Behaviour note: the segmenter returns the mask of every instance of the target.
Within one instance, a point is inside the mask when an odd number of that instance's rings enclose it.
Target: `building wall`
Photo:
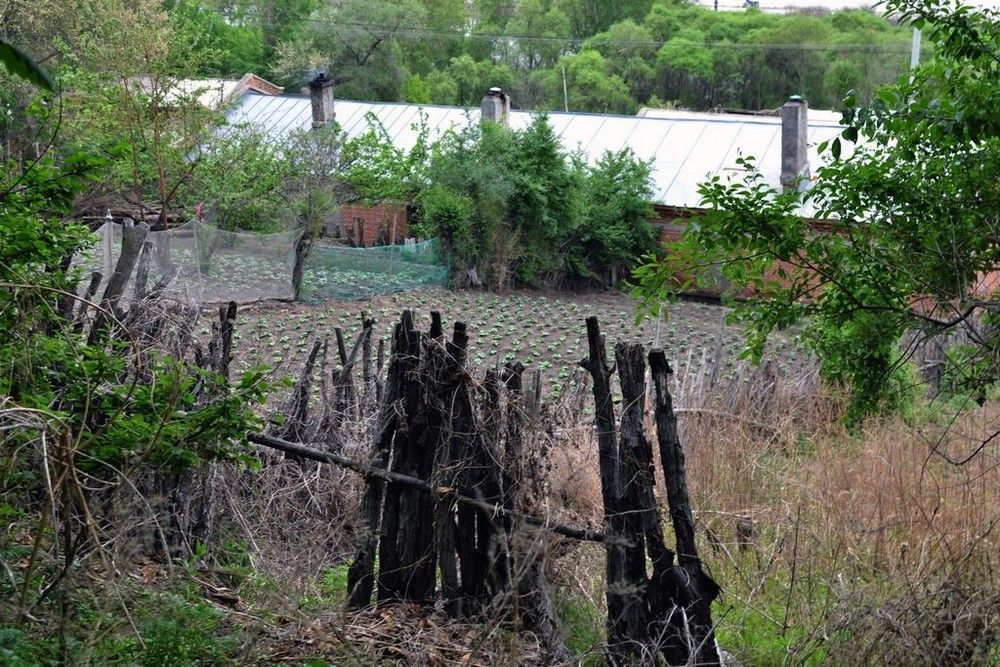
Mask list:
[[[702,213],[704,209],[681,208],[654,204],[655,216],[652,223],[659,234],[661,242],[668,243],[678,241],[683,231],[686,221]],[[979,276],[977,282],[969,288],[972,295],[982,298],[991,298],[1000,291],[1000,272],[992,272]],[[692,287],[687,293],[698,296],[719,297],[725,288],[725,282],[720,277],[716,285],[711,287]],[[768,274],[768,278],[778,281],[782,280],[780,271],[784,271],[787,276],[792,276],[799,270],[788,262],[775,262]],[[823,233],[833,233],[833,226],[829,221],[814,219],[808,222],[817,231]],[[916,309],[928,311],[932,309],[929,300],[917,300]],[[684,284],[688,277],[681,275],[676,275],[677,284]],[[745,298],[753,293],[748,289],[739,295]],[[819,285],[820,280],[816,276],[815,285]]]
[[[340,212],[339,238],[357,247],[370,247],[378,245],[390,245],[404,242],[408,232],[408,214],[406,205],[394,203],[381,203],[370,206],[351,204],[341,205]]]

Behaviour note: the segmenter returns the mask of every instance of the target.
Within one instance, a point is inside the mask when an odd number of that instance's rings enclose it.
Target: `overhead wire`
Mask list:
[[[659,40],[630,40],[594,37],[583,39],[546,35],[525,35],[452,31],[419,27],[407,27],[371,24],[357,21],[337,21],[329,19],[308,19],[303,23],[321,28],[326,27],[334,29],[343,27],[360,28],[376,33],[389,33],[395,36],[419,38],[444,38],[487,41],[533,42],[563,44],[576,48],[584,45],[637,46],[660,47],[670,42]],[[908,39],[897,48],[857,43],[829,44],[813,43],[747,42],[733,42],[723,41],[692,43],[691,47],[738,49],[743,50],[768,49],[806,51],[827,51],[896,54],[909,54],[911,47]]]

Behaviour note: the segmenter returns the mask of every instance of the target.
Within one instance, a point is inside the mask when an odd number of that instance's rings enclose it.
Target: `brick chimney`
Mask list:
[[[334,119],[334,106],[333,81],[326,71],[319,70],[309,82],[312,114],[312,128],[316,129],[324,126]]]
[[[507,126],[510,112],[510,98],[500,87],[494,87],[489,89],[488,93],[483,98],[481,102],[481,122],[492,122]]]
[[[801,187],[800,178],[808,179],[810,175],[807,147],[808,125],[808,106],[805,100],[798,96],[792,96],[781,108],[782,129],[781,140],[781,171],[780,180],[781,184],[786,191],[797,187]]]

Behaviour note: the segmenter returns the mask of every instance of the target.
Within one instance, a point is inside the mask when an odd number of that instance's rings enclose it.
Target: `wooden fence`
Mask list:
[[[336,452],[295,442],[300,430],[287,425],[277,434],[249,434],[250,441],[284,451],[288,456],[344,466],[365,476],[366,484],[359,506],[363,529],[348,577],[348,604],[351,609],[400,602],[432,606],[438,602],[453,616],[488,614],[513,604],[522,625],[538,634],[557,660],[570,658],[558,636],[554,608],[545,583],[539,554],[518,537],[533,531],[550,531],[572,539],[603,542],[606,557],[607,657],[611,664],[719,665],[710,608],[720,589],[702,568],[697,550],[681,445],[669,388],[672,371],[662,350],[645,351],[640,344],[617,344],[613,364],[609,364],[597,317],[587,319],[588,355],[581,363],[592,378],[603,507],[603,532],[559,524],[526,512],[522,496],[525,421],[530,410],[522,388],[523,365],[514,362],[486,372],[481,380],[474,377],[467,361],[468,334],[464,323],[457,322],[447,338],[439,314],[433,313],[429,330],[418,332],[412,311],[405,311],[395,329],[384,384],[366,377],[366,395],[371,384],[378,399],[368,461],[354,461]],[[659,455],[675,545],[669,549],[654,492],[654,448],[645,435],[646,396],[652,395]],[[371,322],[367,322],[351,355],[339,345],[348,373],[359,348],[370,350]],[[618,373],[622,411],[616,416],[611,377]],[[342,396],[356,395],[342,372],[339,378]],[[286,424],[302,424],[293,415]]]

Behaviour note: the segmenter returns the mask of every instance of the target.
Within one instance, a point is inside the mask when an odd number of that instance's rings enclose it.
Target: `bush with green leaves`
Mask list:
[[[627,151],[605,154],[595,165],[588,165],[578,156],[566,154],[547,117],[539,114],[525,130],[510,130],[497,124],[472,125],[446,135],[431,148],[427,179],[429,183],[417,196],[417,229],[425,235],[440,235],[450,253],[454,269],[463,272],[473,267],[488,286],[501,289],[510,286],[611,285],[626,275],[639,255],[656,251],[656,235],[650,223],[652,217],[650,168]]]

